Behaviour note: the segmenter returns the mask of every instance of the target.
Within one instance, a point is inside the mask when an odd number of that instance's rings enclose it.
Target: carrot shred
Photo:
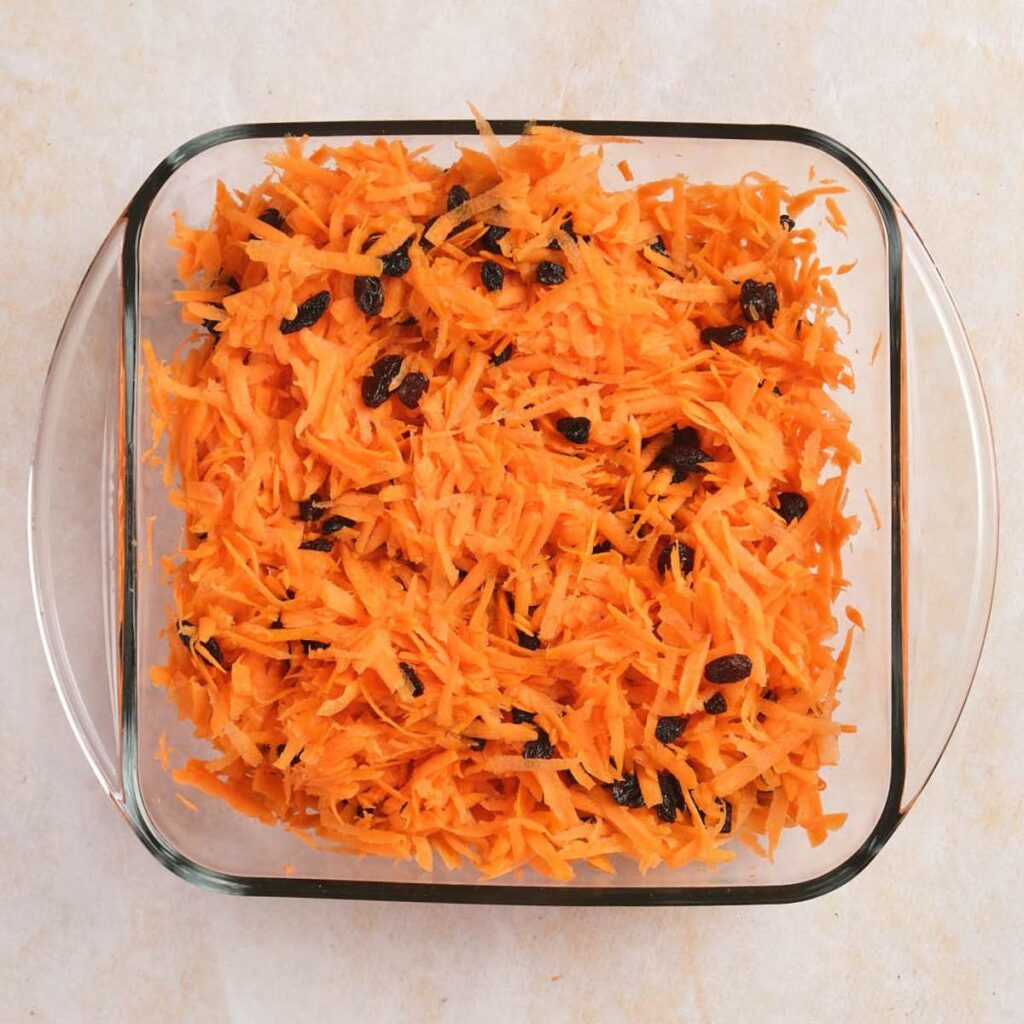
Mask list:
[[[143,343],[155,446],[170,502],[185,518],[178,554],[162,559],[174,596],[167,615],[168,659],[151,673],[212,752],[173,771],[173,779],[317,846],[414,861],[425,872],[469,864],[487,880],[528,869],[563,882],[581,868],[609,872],[625,857],[641,869],[730,860],[736,843],[771,859],[787,826],[820,843],[844,816],[822,808],[823,769],[835,761],[843,726],[832,720],[854,630],[838,645],[833,605],[843,587],[842,552],[857,523],[842,511],[849,469],[860,457],[834,393],[854,382],[831,320],[843,313],[808,228],[788,234],[778,221],[823,199],[833,228],[845,226],[829,182],[793,194],[762,174],[723,184],[692,184],[681,176],[610,193],[601,186],[601,140],[541,125],[506,146],[474,109],[483,145],[443,170],[395,140],[333,146],[290,138],[269,159],[272,175],[245,192],[218,185],[210,221],[201,228],[174,221],[186,342],[166,361]],[[780,302],[771,325],[742,319],[739,281],[773,281]],[[729,686],[726,710],[710,713],[716,667],[740,655],[751,668]],[[703,343],[702,329],[744,323],[746,340],[731,347]],[[480,278],[485,259],[503,269],[501,286],[490,292]],[[409,265],[380,280],[379,302],[363,282],[395,266],[398,251]],[[796,490],[807,503],[791,517],[778,497]],[[375,383],[383,364],[398,359],[389,383]],[[171,749],[162,735],[156,758],[167,767]],[[626,183],[635,176],[625,159],[616,165]],[[402,400],[421,374],[426,387]]]

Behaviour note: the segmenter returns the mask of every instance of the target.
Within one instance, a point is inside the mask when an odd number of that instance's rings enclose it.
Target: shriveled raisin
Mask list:
[[[427,235],[437,219],[437,217],[433,217],[424,222],[421,235],[419,241],[419,245],[424,251],[428,251],[434,248],[434,243],[428,240]]]
[[[278,230],[284,230],[285,224],[284,218],[281,212],[274,208],[269,208],[259,215],[258,220]]]
[[[541,640],[535,635],[527,633],[521,629],[517,629],[517,642],[520,647],[527,650],[535,651],[541,648]]]
[[[667,544],[659,553],[656,563],[659,573],[665,575],[670,571],[673,546],[677,550],[679,559],[681,573],[685,575],[693,572],[695,552],[691,546],[681,541]]]
[[[722,684],[738,682],[748,677],[752,671],[752,660],[744,654],[731,654],[719,657],[710,661],[705,665],[704,674],[706,680],[715,684]]]
[[[655,731],[655,739],[664,744],[669,744],[675,741],[681,735],[685,728],[687,720],[684,716],[663,716],[658,719]]]
[[[370,373],[363,378],[362,385],[362,397],[365,404],[371,408],[379,407],[386,401],[390,394],[392,382],[401,370],[402,362],[402,356],[393,354],[381,357],[371,366]]]
[[[795,220],[787,214],[782,214],[779,218],[779,222],[783,229],[790,231],[795,228]]]
[[[537,265],[536,274],[536,279],[538,283],[547,286],[555,286],[564,282],[566,276],[565,269],[561,264],[551,261],[542,261]]]
[[[724,808],[724,820],[720,832],[722,834],[729,834],[732,830],[732,819],[733,809],[730,801],[720,798],[716,798],[715,803]]]
[[[504,281],[504,270],[502,266],[494,261],[488,260],[483,263],[480,274],[482,283],[488,292],[501,291]]]
[[[325,514],[326,510],[325,506],[321,503],[322,499],[318,495],[314,495],[309,498],[300,501],[298,519],[308,522],[314,522],[320,519]]]
[[[578,241],[574,226],[572,215],[570,213],[561,225],[561,230],[566,234],[574,241]],[[551,250],[560,250],[561,248],[559,241],[553,238],[548,244],[547,248]]]
[[[745,339],[747,331],[745,326],[738,324],[721,326],[710,326],[702,329],[700,336],[702,342],[706,345],[716,344],[722,346],[728,346],[738,344]]]
[[[301,645],[304,653],[308,654],[312,651],[328,649],[331,645],[327,642],[309,639],[301,639]]]
[[[322,522],[320,528],[322,534],[328,535],[336,533],[343,529],[355,527],[356,522],[348,517],[340,515],[332,515]]]
[[[382,256],[383,274],[390,277],[400,277],[405,275],[411,267],[411,260],[408,254],[408,250],[414,237],[410,236],[401,246]]]
[[[201,641],[200,644],[219,665],[223,667],[223,653],[216,639],[212,637],[205,641]]]
[[[184,631],[184,627],[191,629],[195,628],[192,621],[186,619],[178,621],[177,628],[177,634],[180,641],[187,650],[191,650],[191,635]]]
[[[414,667],[405,662],[399,662],[399,667],[407,682],[409,683],[413,697],[420,697],[425,691],[424,686]]]
[[[604,539],[593,546],[592,550],[592,554],[598,555],[610,552],[612,549],[612,544],[610,540]]]
[[[662,236],[658,235],[654,241],[649,246],[651,250],[660,255],[669,256],[668,251]]]
[[[662,800],[654,809],[660,819],[667,822],[674,822],[680,809],[686,807],[680,784],[677,778],[670,771],[660,770],[657,775]]]
[[[357,305],[366,316],[374,316],[380,313],[384,302],[384,291],[380,278],[371,276],[359,276],[355,278],[353,294]]]
[[[778,496],[779,506],[776,512],[788,523],[801,519],[808,509],[807,499],[801,494],[797,492],[780,492]]]
[[[429,381],[426,375],[417,370],[406,375],[397,391],[397,395],[402,404],[411,409],[417,408],[422,397],[429,385]]]
[[[573,444],[585,444],[589,441],[591,422],[588,417],[563,417],[556,421],[555,426],[560,434]]]
[[[284,625],[282,621],[279,616],[272,622],[271,622],[268,628],[274,630],[279,630],[284,628]]]
[[[468,737],[468,744],[471,750],[478,752],[483,750],[486,744],[486,739],[479,737]]]
[[[672,438],[657,454],[651,464],[651,468],[667,466],[672,469],[672,483],[681,483],[690,473],[703,472],[702,464],[713,460],[711,455],[699,448],[699,436],[693,427],[673,428]]]
[[[479,248],[484,251],[497,254],[501,254],[500,240],[508,233],[509,229],[506,227],[495,225],[490,225],[479,240]]]
[[[512,344],[508,342],[505,347],[491,356],[490,361],[492,365],[499,366],[507,362],[514,355],[514,349]]]
[[[618,805],[633,808],[639,808],[644,806],[644,799],[635,773],[624,773],[621,779],[611,784],[610,788],[611,796]]]
[[[727,708],[727,703],[725,698],[720,692],[716,692],[704,702],[703,706],[705,713],[712,715],[718,715],[726,712]]]
[[[333,545],[332,541],[323,537],[308,540],[300,543],[299,550],[307,550],[321,552],[331,552]]]
[[[774,283],[762,283],[752,279],[747,279],[742,284],[739,298],[741,313],[748,322],[756,322],[765,321],[769,327],[773,326],[774,317],[779,308],[777,292]]]
[[[537,727],[537,735],[535,739],[527,742],[523,748],[523,757],[527,759],[551,759],[554,755],[554,749],[551,743],[549,735],[543,728]]]
[[[329,307],[331,299],[331,294],[329,290],[322,290],[298,305],[295,317],[290,319],[283,319],[280,324],[279,329],[282,334],[290,334],[312,326],[322,317]]]
[[[458,207],[469,201],[470,195],[467,189],[464,186],[456,184],[450,189],[447,196],[446,205],[447,211],[451,212]]]
[[[511,708],[511,719],[514,724],[532,723],[535,720],[536,712],[531,712],[515,707]]]

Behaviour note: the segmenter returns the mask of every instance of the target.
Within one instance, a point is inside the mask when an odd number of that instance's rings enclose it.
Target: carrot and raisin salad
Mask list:
[[[754,172],[731,184],[695,184],[682,176],[637,184],[622,160],[622,191],[602,185],[603,140],[538,125],[504,146],[481,120],[482,144],[445,169],[395,140],[324,146],[292,137],[269,156],[270,176],[246,192],[220,185],[208,225],[174,227],[184,288],[175,294],[191,333],[167,363],[145,346],[154,428],[171,503],[185,515],[180,551],[162,561],[173,587],[168,660],[152,674],[215,752],[178,767],[174,778],[255,817],[350,852],[475,868],[486,878],[530,868],[562,881],[583,865],[610,872],[624,856],[643,869],[731,860],[737,841],[771,857],[784,829],[797,826],[816,845],[845,818],[823,810],[821,768],[835,762],[841,725],[832,719],[852,635],[840,640],[833,604],[845,584],[840,553],[857,522],[842,512],[848,468],[859,458],[834,392],[853,381],[830,320],[838,301],[799,215],[816,199]]]

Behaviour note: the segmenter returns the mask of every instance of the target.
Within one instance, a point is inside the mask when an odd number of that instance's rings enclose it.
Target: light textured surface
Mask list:
[[[10,0],[0,4],[0,346],[0,512],[9,528],[0,548],[0,617],[6,661],[0,693],[0,768],[7,787],[0,805],[0,1019],[60,1021],[719,1021],[1003,1021],[1024,1019],[1020,935],[1024,925],[1021,659],[1023,444],[1019,413],[1024,385],[1021,108],[1024,97],[1024,43],[1016,0],[952,3],[506,3],[72,4]],[[371,117],[462,117],[467,97],[492,117],[545,116],[791,122],[832,133],[862,155],[903,202],[943,270],[973,338],[992,407],[1000,459],[1004,519],[1001,567],[990,638],[967,710],[932,784],[879,859],[847,887],[808,904],[788,907],[612,910],[473,908],[229,899],[188,887],[155,864],[103,796],[73,742],[47,675],[30,605],[24,522],[25,484],[41,382],[62,317],[95,247],[143,177],[176,144],[204,130],[235,121]]]

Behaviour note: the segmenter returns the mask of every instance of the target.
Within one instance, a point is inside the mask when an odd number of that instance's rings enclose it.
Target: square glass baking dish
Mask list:
[[[558,122],[573,131],[638,138],[627,155],[638,181],[684,172],[693,180],[730,181],[756,169],[799,191],[813,173],[845,185],[846,237],[823,227],[824,210],[803,214],[800,223],[818,228],[822,263],[857,265],[836,284],[852,326],[844,342],[856,375],[856,392],[842,395],[864,460],[851,474],[847,507],[863,522],[845,556],[850,588],[839,600],[862,609],[867,631],[855,646],[841,691],[840,719],[858,727],[841,741],[840,764],[827,771],[826,809],[848,811],[848,823],[818,848],[788,829],[772,864],[737,845],[737,859],[713,870],[699,865],[641,873],[625,862],[614,877],[582,869],[571,883],[553,883],[530,875],[481,883],[471,868],[425,874],[416,865],[353,857],[308,846],[283,829],[270,829],[195,793],[196,813],[174,798],[176,786],[153,755],[163,732],[179,757],[204,749],[148,674],[164,658],[163,615],[169,596],[157,559],[176,548],[181,518],[168,504],[158,471],[139,459],[150,443],[147,397],[140,380],[140,340],[145,336],[165,358],[184,335],[172,294],[177,258],[167,245],[173,211],[196,223],[206,220],[218,177],[242,188],[266,176],[265,156],[284,135],[308,135],[335,144],[383,136],[434,147],[432,158],[443,164],[476,135],[469,121],[249,124],[213,131],[179,147],[152,172],[102,245],[68,314],[47,378],[30,481],[29,526],[34,596],[47,658],[73,731],[101,783],[147,847],[172,871],[200,885],[232,893],[491,903],[625,905],[785,902],[825,893],[857,874],[877,853],[921,791],[949,738],[969,689],[986,630],[996,561],[997,504],[992,442],[981,384],[952,301],[916,233],[884,185],[855,154],[828,137],[793,127],[626,122]],[[511,140],[524,122],[494,122],[497,136]],[[609,167],[628,153],[605,145]],[[958,452],[956,482],[947,471],[950,450]],[[157,557],[147,559],[147,530]]]

